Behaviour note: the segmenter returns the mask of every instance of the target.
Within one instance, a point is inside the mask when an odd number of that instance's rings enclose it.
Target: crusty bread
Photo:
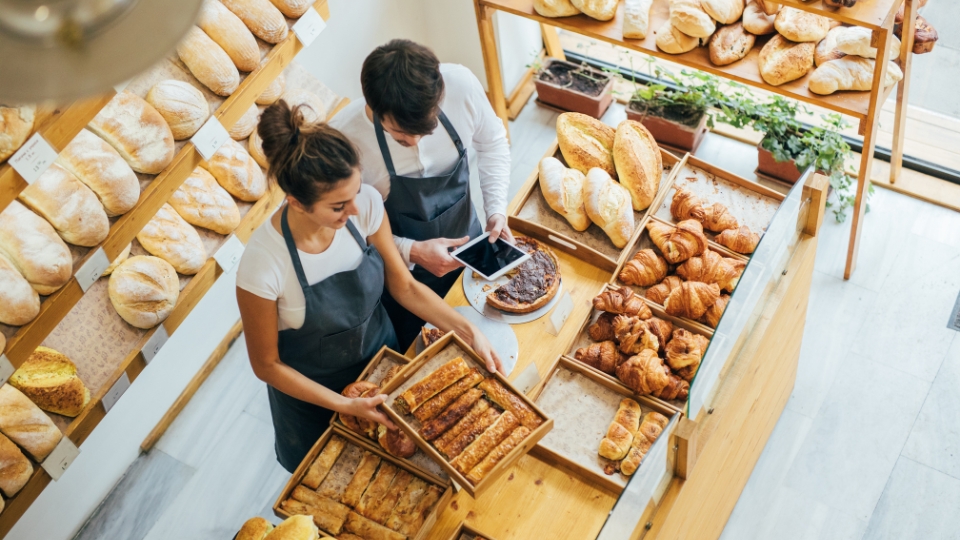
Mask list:
[[[261,60],[259,47],[254,36],[239,17],[228,9],[218,0],[205,0],[202,5],[196,25],[224,50],[238,70],[248,72],[255,70],[259,65]]]
[[[818,43],[815,49],[815,66],[820,66],[827,62],[847,56],[836,48],[837,43],[836,39],[838,34],[844,30],[844,27],[837,27],[830,30],[825,38]]]
[[[708,15],[720,24],[725,25],[732,24],[740,20],[744,10],[744,0],[701,0],[701,7]]]
[[[827,62],[816,69],[810,77],[808,85],[811,92],[822,95],[828,95],[840,90],[861,91],[871,91],[877,60],[864,58],[857,56],[849,55],[843,58]],[[892,62],[888,62],[885,83],[886,87],[897,83],[903,78],[903,74],[898,65]]]
[[[31,321],[38,315],[40,307],[39,295],[30,285],[30,284],[7,259],[0,255],[0,324],[15,326],[21,326]],[[0,345],[0,353],[4,349]]]
[[[73,263],[70,250],[50,224],[17,201],[11,201],[7,208],[0,212],[0,254],[6,258],[40,295],[50,295],[68,282],[72,275]]]
[[[866,58],[876,59],[878,48],[871,46],[872,32],[870,29],[859,27],[838,27],[835,34],[836,48],[839,52],[849,55],[854,55]],[[898,58],[900,54],[901,44],[900,39],[893,35],[888,36],[888,59]]]
[[[74,174],[78,180],[91,189],[99,200],[108,216],[122,215],[132,209],[139,199],[140,187],[136,174],[115,149],[99,137],[83,128],[59,155],[56,163]]]
[[[295,19],[301,17],[313,3],[310,0],[270,0],[284,16]]]
[[[581,113],[568,112],[560,115],[556,122],[556,129],[559,147],[566,163],[572,168],[585,174],[594,167],[599,167],[612,176],[617,176],[612,154],[615,135],[615,130],[601,121]]]
[[[33,184],[19,194],[19,198],[25,205],[49,222],[57,231],[63,240],[70,244],[89,247],[97,245],[105,239],[109,232],[109,221],[103,207],[92,190],[85,185],[70,172],[54,162]]]
[[[177,213],[170,204],[165,203],[157,213],[144,227],[136,237],[144,249],[153,255],[162,259],[171,264],[177,272],[186,275],[195,275],[207,260],[207,252],[196,230]]]
[[[20,148],[32,132],[35,123],[36,109],[33,105],[10,107],[0,105],[0,164],[5,161]]]
[[[105,277],[110,275],[114,270],[128,258],[131,250],[132,244],[128,244],[121,252],[110,264],[103,272],[100,277]]]
[[[703,38],[709,38],[716,29],[716,22],[702,9],[700,0],[670,0],[669,3],[670,14],[669,21],[676,29],[685,34],[692,37]]]
[[[603,169],[593,168],[586,174],[584,202],[586,211],[591,220],[603,230],[617,248],[624,248],[634,232],[634,219],[631,195],[627,189],[615,181]]]
[[[176,272],[170,264],[160,258],[147,256],[135,256],[124,261],[110,276],[108,290],[111,302],[117,312],[126,322],[138,328],[149,329],[163,322],[175,307],[179,294],[179,283]]]
[[[326,106],[320,97],[313,93],[305,89],[297,88],[288,88],[284,92],[281,98],[288,106],[292,108],[298,105],[307,105],[301,109],[306,123],[324,122],[329,112]]]
[[[681,54],[691,51],[699,46],[700,42],[699,38],[686,35],[675,27],[667,20],[663,24],[656,32],[656,36],[655,41],[658,48],[663,51],[670,54]]]
[[[246,150],[237,141],[227,140],[209,161],[201,161],[201,166],[208,170],[223,188],[235,197],[243,201],[252,202],[260,199],[266,191],[267,183],[263,172]]]
[[[240,222],[240,214],[236,203],[229,193],[221,187],[210,173],[198,166],[170,198],[169,203],[184,220],[193,225],[211,230],[219,234],[226,235],[236,229]]]
[[[288,26],[281,12],[267,0],[221,0],[224,5],[241,19],[251,31],[255,35],[268,43],[276,44],[288,36]]]
[[[586,178],[580,171],[565,167],[560,161],[553,157],[544,157],[539,164],[539,184],[543,195],[549,206],[567,220],[576,231],[583,231],[590,227],[591,222],[584,207],[583,196],[583,186]]]
[[[825,37],[830,29],[830,19],[807,11],[785,6],[778,13],[775,20],[775,28],[785,38],[796,43],[807,42],[817,43]]]
[[[268,167],[268,162],[262,147],[262,141],[256,128],[254,129],[248,140],[248,151],[251,156],[262,168],[267,169]]]
[[[257,105],[270,105],[279,100],[285,90],[285,75],[281,72],[260,95],[256,100]]]
[[[248,138],[257,126],[260,111],[254,103],[228,131],[231,138],[238,141]]]
[[[200,129],[210,116],[210,107],[203,93],[191,84],[181,81],[170,79],[158,82],[147,94],[146,101],[156,109],[168,124],[175,140],[189,139]]]
[[[7,497],[12,497],[18,493],[29,480],[34,470],[32,464],[16,445],[6,436],[0,435],[0,488]]]
[[[315,540],[319,538],[319,530],[310,516],[304,515],[295,515],[288,518],[275,527],[265,538],[265,540]]]
[[[90,401],[90,392],[78,376],[75,364],[63,354],[55,350],[42,346],[37,348],[9,379],[9,383],[19,390],[42,409],[53,413],[71,417],[78,416]]]
[[[742,17],[742,21],[744,29],[754,35],[766,35],[776,33],[775,24],[776,15],[770,15],[766,14],[760,4],[755,0],[751,0],[745,7]]]
[[[614,159],[620,183],[630,194],[634,211],[645,211],[652,203],[658,192],[663,172],[662,155],[654,137],[642,123],[632,120],[624,120],[617,127],[613,152]]]
[[[755,36],[745,31],[742,23],[737,23],[721,27],[710,39],[709,52],[711,63],[718,66],[725,66],[743,59],[753,47],[755,42]]]
[[[61,440],[62,434],[49,417],[35,404],[21,392],[9,384],[4,384],[0,389],[0,432],[13,441],[38,462],[42,462]]]
[[[262,540],[274,529],[273,524],[264,518],[257,516],[246,521],[238,532],[234,540]]]
[[[631,39],[645,39],[649,30],[649,24],[650,12],[652,5],[652,0],[625,0],[624,7],[623,24],[622,33],[624,38]]]
[[[229,96],[238,88],[240,81],[239,71],[225,51],[204,32],[199,28],[193,25],[176,47],[179,58],[196,78],[200,82],[217,95],[224,96]]]
[[[171,131],[163,117],[154,107],[135,94],[125,90],[113,98],[89,124],[88,128],[112,146],[135,171],[148,174],[158,174],[172,161],[175,154],[174,139]]]
[[[620,0],[571,0],[572,4],[578,9],[586,15],[600,21],[609,21],[616,15],[617,7]]]
[[[755,0],[759,7],[763,10],[765,14],[770,15],[776,15],[779,11],[781,7],[779,3],[773,2],[770,0]]]
[[[815,44],[811,42],[797,43],[790,41],[778,34],[772,37],[761,50],[758,59],[760,73],[765,82],[774,86],[778,86],[805,76],[813,67]]]
[[[576,8],[570,0],[534,0],[533,5],[534,9],[540,16],[554,18],[572,16],[580,13],[580,10]]]

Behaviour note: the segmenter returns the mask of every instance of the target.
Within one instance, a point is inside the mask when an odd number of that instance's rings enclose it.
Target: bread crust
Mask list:
[[[719,66],[725,66],[736,62],[744,58],[752,49],[755,43],[755,36],[745,31],[742,22],[721,27],[712,37],[709,44],[709,55],[712,64]]]
[[[612,154],[615,137],[615,130],[602,122],[585,114],[568,112],[560,115],[557,120],[556,127],[559,148],[568,166],[585,174],[594,167],[600,168],[612,176],[617,176]]]
[[[642,123],[632,120],[624,120],[617,127],[613,152],[615,162],[621,185],[629,191],[634,211],[644,211],[651,205],[659,190],[663,172],[662,156],[656,141],[653,136]]]
[[[791,42],[779,34],[772,37],[761,50],[758,59],[760,73],[765,82],[773,86],[778,86],[803,77],[813,68],[815,44],[810,42],[800,43]]]

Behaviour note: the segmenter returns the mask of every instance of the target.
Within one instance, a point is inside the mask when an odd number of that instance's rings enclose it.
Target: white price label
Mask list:
[[[8,357],[4,354],[0,354],[0,385],[4,384],[14,372],[15,368],[10,361]]]
[[[316,10],[311,6],[292,27],[292,29],[304,47],[309,47],[320,33],[325,29],[326,23]]]
[[[147,341],[141,351],[145,361],[148,365],[153,360],[160,351],[164,345],[169,339],[169,335],[162,323],[157,326],[153,334]]]
[[[126,372],[123,372],[118,380],[114,384],[103,398],[102,403],[106,412],[110,411],[130,386],[131,384],[129,377]]]
[[[94,252],[75,274],[76,279],[82,290],[85,292],[99,279],[110,264],[105,252],[101,246]]]
[[[63,436],[58,444],[48,456],[41,464],[42,468],[50,475],[53,480],[59,480],[59,479],[80,453],[79,449],[68,437]]]
[[[563,295],[550,315],[547,332],[557,337],[560,331],[571,313],[573,308],[573,303],[569,291]]]
[[[58,153],[39,133],[35,133],[9,160],[10,165],[21,175],[28,184],[33,184],[54,162],[58,158]]]
[[[222,245],[214,255],[214,258],[224,272],[230,272],[240,259],[244,251],[245,247],[243,243],[234,235],[230,235],[226,242]]]
[[[219,149],[230,137],[228,132],[215,116],[211,116],[201,128],[196,133],[190,140],[205,160],[210,160]]]
[[[524,371],[520,373],[512,383],[515,388],[525,395],[541,381],[541,377],[535,364],[531,363]]]

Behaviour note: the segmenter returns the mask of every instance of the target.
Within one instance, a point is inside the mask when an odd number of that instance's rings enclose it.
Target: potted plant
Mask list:
[[[613,91],[614,76],[603,71],[584,64],[577,64],[548,57],[541,65],[534,64],[535,74],[534,80],[539,100],[547,104],[563,110],[582,113],[598,119],[602,117],[613,101]]]
[[[708,129],[713,127],[713,119],[709,112],[722,96],[717,78],[704,73],[683,71],[682,75],[687,79],[680,79],[657,67],[657,78],[666,76],[676,84],[673,88],[662,84],[654,84],[637,88],[631,97],[626,112],[629,119],[640,121],[649,130],[660,144],[690,152],[695,152]],[[699,82],[690,86],[685,81],[692,79]]]

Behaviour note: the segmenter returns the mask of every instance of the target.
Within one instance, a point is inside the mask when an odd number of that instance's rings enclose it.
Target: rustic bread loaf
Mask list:
[[[755,44],[755,36],[745,31],[742,23],[738,23],[722,27],[711,37],[709,45],[710,60],[714,65],[721,66],[729,65],[742,59],[748,54]]]
[[[121,252],[110,264],[103,272],[100,277],[105,277],[110,275],[114,270],[128,258],[131,250],[132,244],[128,244]]]
[[[578,9],[586,15],[600,21],[609,21],[616,15],[617,7],[620,0],[571,0],[572,4]]]
[[[619,248],[625,247],[634,231],[634,218],[631,197],[627,189],[612,179],[603,169],[593,168],[587,173],[584,190],[584,201],[586,211],[591,220],[605,232],[615,246]]]
[[[676,29],[685,34],[692,37],[703,38],[709,38],[716,29],[716,23],[702,8],[700,0],[670,0],[669,3],[670,14],[669,21]]]
[[[127,322],[136,328],[149,329],[163,322],[175,307],[179,294],[179,282],[175,269],[168,263],[160,258],[147,256],[135,256],[124,261],[110,276],[108,290],[111,302],[118,314]]]
[[[775,24],[776,15],[770,15],[766,14],[760,4],[755,0],[751,0],[745,7],[742,18],[743,27],[748,32],[755,35],[766,35],[776,33]]]
[[[310,0],[270,0],[284,16],[295,19],[301,17],[313,3]]]
[[[846,57],[828,62],[818,67],[810,77],[808,86],[811,92],[822,95],[828,95],[840,90],[865,91],[871,90],[877,60],[864,58],[858,56],[848,55]],[[885,83],[886,87],[897,83],[903,78],[903,74],[898,65],[892,62],[888,62]]]
[[[583,231],[590,227],[591,221],[587,215],[584,206],[584,188],[585,176],[580,171],[565,167],[560,161],[553,157],[544,157],[539,164],[539,184],[543,195],[549,206],[567,220],[576,231]]]
[[[36,107],[32,105],[9,107],[0,105],[0,163],[4,162],[20,148],[33,131],[35,120]]]
[[[21,392],[9,384],[4,384],[0,389],[0,432],[14,442],[29,454],[36,462],[42,462],[61,440],[62,434],[49,417],[35,404]]]
[[[229,96],[238,88],[240,81],[239,72],[233,62],[224,50],[205,33],[200,28],[192,26],[176,48],[179,58],[196,78],[209,89],[216,94],[222,96]]]
[[[829,18],[795,8],[789,7],[783,7],[776,16],[775,23],[776,30],[787,39],[796,43],[807,42],[818,42],[826,36],[831,27]]]
[[[630,194],[634,211],[643,211],[649,207],[658,193],[663,171],[662,156],[659,148],[653,136],[642,123],[632,120],[624,120],[617,126],[613,151],[614,160],[620,183]]]
[[[68,282],[72,275],[73,263],[70,250],[50,224],[16,200],[11,202],[0,214],[0,255],[4,256],[40,295],[50,295]]]
[[[19,390],[42,409],[53,413],[71,417],[78,416],[90,401],[90,392],[78,376],[75,364],[63,354],[55,350],[42,346],[37,348],[9,379],[10,384]]]
[[[109,222],[106,212],[93,191],[85,185],[73,174],[54,162],[33,184],[19,194],[18,198],[29,208],[48,221],[57,231],[63,240],[70,244],[89,247],[97,245],[105,239],[109,232]]]
[[[534,9],[540,16],[554,18],[572,16],[580,13],[580,10],[576,8],[570,0],[534,0],[533,5]]]
[[[240,222],[240,214],[237,205],[228,192],[221,187],[210,173],[198,166],[170,198],[169,203],[185,221],[193,225],[211,230],[219,234],[226,235],[236,229]]]
[[[304,115],[304,119],[307,123],[324,122],[329,112],[321,98],[312,92],[299,88],[288,88],[280,98],[292,108],[298,105],[307,105],[301,109]]]
[[[175,151],[173,134],[163,117],[154,107],[135,94],[125,91],[115,96],[89,124],[88,128],[112,146],[135,171],[148,174],[159,174],[173,159]]]
[[[170,204],[165,203],[157,213],[144,227],[136,237],[144,249],[153,255],[170,263],[177,272],[186,275],[194,275],[200,270],[207,258],[207,252],[196,230],[179,215]]]
[[[681,54],[691,51],[699,46],[700,42],[699,38],[686,35],[671,24],[668,19],[656,32],[656,36],[655,41],[658,48],[663,51],[670,54]]]
[[[764,13],[768,15],[776,15],[781,8],[780,4],[769,0],[755,0]]]
[[[285,75],[281,72],[270,84],[256,100],[255,102],[259,105],[270,105],[279,100],[285,90]]]
[[[248,140],[248,150],[250,155],[256,162],[258,164],[266,170],[268,167],[268,162],[262,147],[262,141],[256,128],[254,129]]]
[[[257,516],[246,521],[238,532],[234,540],[263,540],[271,532],[274,527],[272,523],[262,517]]]
[[[594,167],[599,167],[612,176],[616,175],[612,152],[616,133],[613,128],[596,119],[584,114],[570,112],[561,114],[557,119],[556,128],[559,147],[566,163],[572,168],[585,174]]]
[[[252,202],[260,199],[266,193],[267,183],[263,172],[247,151],[237,141],[227,140],[209,161],[201,161],[201,166],[208,170],[222,187],[235,197],[243,201]]]
[[[624,38],[633,39],[645,39],[649,30],[649,22],[650,12],[652,5],[652,0],[625,0],[622,33]]]
[[[860,27],[837,27],[835,37],[837,50],[847,55],[854,55],[866,58],[876,59],[877,54],[877,48],[871,45],[872,31],[866,28]],[[890,34],[888,46],[888,60],[898,58],[900,54],[901,44],[900,39]]]
[[[196,25],[224,50],[238,70],[248,72],[255,70],[259,65],[261,60],[259,47],[254,36],[239,17],[228,9],[218,0],[205,0],[202,5]]]
[[[82,129],[60,154],[56,163],[72,173],[76,178],[93,191],[108,216],[122,215],[132,209],[139,199],[140,189],[138,178],[132,169],[114,148],[88,130]]]
[[[231,138],[238,141],[248,138],[257,126],[260,111],[254,103],[228,131]]]
[[[171,79],[158,82],[147,94],[146,101],[156,109],[168,124],[175,140],[182,140],[189,139],[200,129],[210,116],[210,107],[203,93],[191,84],[181,81]]]
[[[701,7],[708,15],[719,23],[725,25],[732,24],[740,20],[744,10],[744,0],[701,0]]]
[[[29,323],[38,315],[40,307],[39,294],[32,288],[30,284],[4,256],[0,255],[0,324],[19,326]],[[0,345],[0,353],[4,349]]]
[[[13,497],[26,485],[34,471],[32,464],[16,445],[6,436],[0,435],[0,488],[7,497]]]
[[[276,44],[286,38],[288,34],[288,26],[281,12],[267,0],[221,0],[226,7],[240,18],[255,35],[268,43]]]
[[[836,39],[838,34],[844,30],[844,27],[837,27],[830,30],[825,38],[818,43],[815,49],[815,66],[820,66],[829,61],[845,57],[847,55],[837,49],[837,43]]]
[[[758,60],[760,73],[765,82],[774,86],[778,86],[805,76],[813,67],[815,44],[810,42],[798,43],[790,41],[778,34],[769,40],[761,50]]]

